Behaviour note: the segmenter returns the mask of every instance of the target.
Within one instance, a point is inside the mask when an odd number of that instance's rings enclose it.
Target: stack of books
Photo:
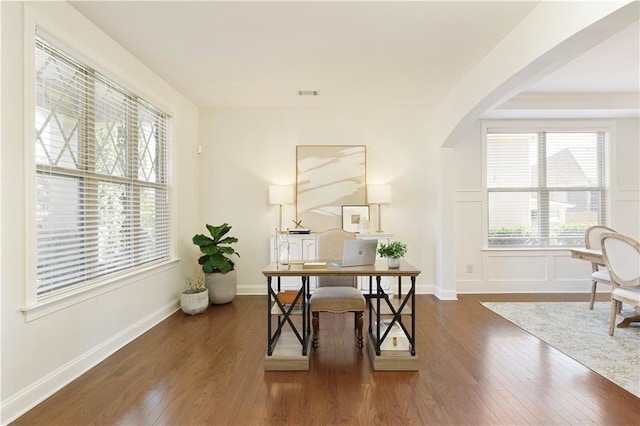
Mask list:
[[[310,234],[310,229],[306,228],[295,228],[293,229],[289,229],[289,233],[292,234]]]
[[[281,304],[287,305],[293,303],[298,293],[298,291],[290,290],[286,290],[278,293],[278,298]]]
[[[323,269],[327,267],[327,266],[326,262],[304,262],[303,265],[303,269]]]

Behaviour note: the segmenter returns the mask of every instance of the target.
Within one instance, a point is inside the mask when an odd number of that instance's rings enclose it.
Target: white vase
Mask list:
[[[223,304],[231,302],[235,298],[236,292],[236,271],[234,269],[226,274],[218,273],[205,274],[205,282],[209,295],[209,299],[212,304]]]
[[[398,258],[396,259],[388,257],[387,260],[387,265],[389,269],[395,269],[399,268],[400,264],[400,259]]]
[[[367,218],[361,218],[359,222],[358,231],[359,233],[364,235],[369,234],[370,230],[370,226],[369,221]]]
[[[280,249],[279,259],[279,263],[283,265],[288,265],[289,263],[289,252],[288,248],[285,247]]]
[[[181,293],[180,302],[182,311],[187,314],[192,315],[198,314],[204,312],[207,308],[209,304],[209,297],[208,292],[205,288],[203,291],[196,293],[189,293],[185,292]]]

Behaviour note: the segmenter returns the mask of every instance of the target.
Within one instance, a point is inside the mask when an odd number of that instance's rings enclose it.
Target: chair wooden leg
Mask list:
[[[319,321],[319,312],[312,312],[312,319],[313,333],[312,344],[313,348],[317,348],[318,346]]]
[[[615,323],[616,318],[618,310],[618,306],[619,302],[617,300],[613,299],[612,298],[611,305],[611,311],[609,327],[609,335],[612,336],[614,335]]]
[[[590,302],[589,309],[592,310],[593,310],[595,299],[597,287],[597,283],[596,281],[592,281],[592,284]]]
[[[363,346],[363,312],[356,312],[355,315],[356,315],[357,335],[357,339],[358,339],[357,343],[358,349],[362,350]]]

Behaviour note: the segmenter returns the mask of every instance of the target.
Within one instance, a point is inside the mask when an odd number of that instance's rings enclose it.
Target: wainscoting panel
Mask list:
[[[548,257],[543,254],[530,254],[508,253],[496,254],[492,252],[486,255],[486,270],[487,276],[490,281],[546,281],[548,276]]]
[[[574,280],[583,281],[591,276],[591,263],[586,261],[571,258],[570,253],[560,254],[551,256],[552,272],[551,276],[552,280]]]
[[[568,292],[579,293],[590,291],[590,263],[579,260],[572,259],[568,250],[518,250],[506,251],[483,251],[484,273],[482,279],[477,279],[458,276],[457,283],[457,292],[461,294],[468,293],[562,293]]]

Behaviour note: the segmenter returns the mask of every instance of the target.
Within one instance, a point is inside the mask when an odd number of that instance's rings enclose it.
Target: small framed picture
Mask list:
[[[360,221],[363,219],[369,220],[369,205],[342,205],[342,226],[345,231],[354,232],[358,232],[359,228]]]

